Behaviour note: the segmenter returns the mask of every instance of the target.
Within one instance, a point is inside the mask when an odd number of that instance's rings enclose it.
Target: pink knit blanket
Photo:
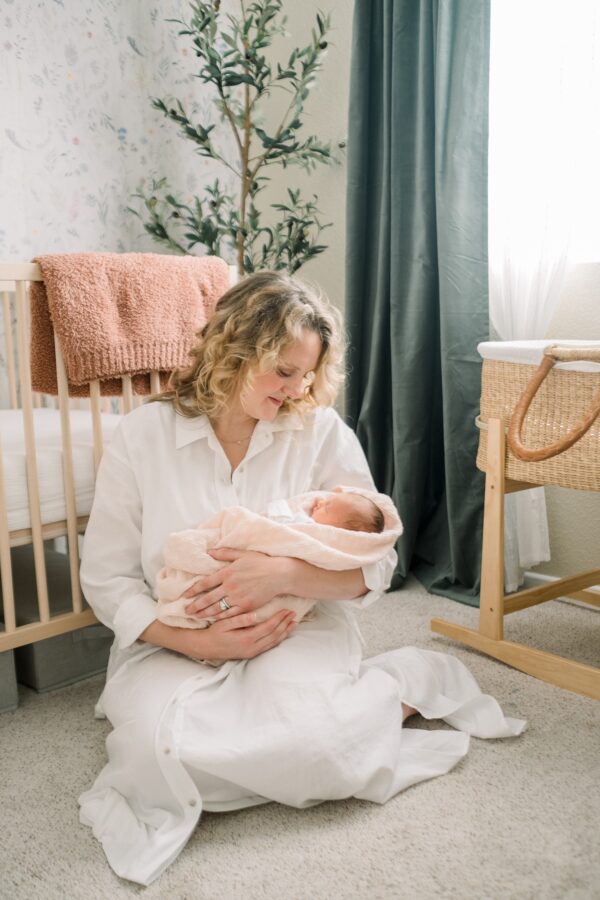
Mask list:
[[[208,521],[195,528],[174,533],[168,538],[164,553],[165,566],[158,572],[156,586],[158,605],[157,619],[178,627],[199,628],[206,627],[214,620],[186,615],[185,608],[191,601],[180,599],[182,593],[202,576],[215,572],[227,564],[215,560],[208,554],[208,550],[221,547],[259,551],[272,556],[285,556],[298,558],[324,569],[340,571],[355,569],[381,560],[393,546],[403,529],[396,509],[390,498],[377,492],[344,486],[343,490],[362,494],[375,502],[384,515],[384,530],[380,533],[357,532],[314,522],[281,523],[239,506],[227,508]],[[257,621],[264,621],[282,608],[294,611],[298,621],[315,605],[316,600],[287,596],[278,596],[257,610]],[[295,496],[288,501],[291,509],[309,511],[317,498],[322,497],[325,492],[311,492]]]
[[[210,317],[218,299],[229,288],[229,272],[225,261],[215,257],[180,257],[146,253],[73,253],[37,257],[44,281],[31,283],[31,369],[33,390],[46,393],[57,394],[56,368],[53,329],[57,336],[65,362],[70,394],[77,396],[89,396],[89,380],[101,379],[102,394],[121,394],[121,385],[118,375],[134,375],[134,390],[138,393],[149,393],[149,376],[141,374],[156,370],[164,373],[163,384],[173,368],[186,364],[196,334]]]

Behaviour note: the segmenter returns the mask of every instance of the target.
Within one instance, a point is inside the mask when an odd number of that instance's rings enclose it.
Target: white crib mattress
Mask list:
[[[478,345],[478,351],[483,359],[494,360],[526,365],[539,365],[542,359],[544,349],[549,346],[555,345],[567,347],[591,347],[600,350],[600,341],[545,339],[543,340],[513,341],[483,342]],[[579,362],[557,363],[555,368],[589,372],[600,372],[600,362]]]
[[[36,451],[42,524],[48,524],[66,519],[62,455],[62,442],[59,411],[50,409],[35,409],[34,414],[34,425],[36,437]],[[23,413],[19,410],[0,410],[0,433],[9,531],[31,527],[27,481],[25,444],[24,440]],[[83,410],[71,410],[70,415],[77,516],[89,515],[92,503],[95,480],[91,412]],[[122,417],[116,414],[101,414],[103,442],[107,444]]]

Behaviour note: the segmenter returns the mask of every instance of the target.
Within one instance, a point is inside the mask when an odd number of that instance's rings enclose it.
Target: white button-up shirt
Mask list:
[[[187,419],[177,414],[169,402],[155,402],[142,406],[125,417],[104,453],[97,480],[95,498],[85,537],[81,573],[83,592],[98,618],[116,633],[109,675],[131,656],[156,650],[136,639],[156,617],[155,584],[157,572],[163,564],[163,546],[170,532],[193,527],[226,507],[238,504],[256,512],[265,512],[269,503],[311,490],[328,490],[340,484],[375,489],[367,463],[357,438],[333,409],[316,409],[302,418],[296,413],[277,417],[274,422],[258,421],[246,455],[234,472],[205,415]],[[363,572],[369,593],[355,602],[362,607],[374,601],[390,583],[397,556],[393,550],[382,562],[364,567]]]

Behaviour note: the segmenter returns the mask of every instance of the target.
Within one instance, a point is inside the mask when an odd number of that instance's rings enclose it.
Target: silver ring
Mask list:
[[[224,597],[219,600],[219,606],[221,610],[222,611],[224,612],[232,607],[230,605],[227,601],[226,597]]]

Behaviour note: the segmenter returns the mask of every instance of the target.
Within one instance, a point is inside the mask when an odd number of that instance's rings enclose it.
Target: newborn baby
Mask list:
[[[299,558],[322,568],[339,571],[358,568],[380,561],[392,547],[402,531],[402,526],[393,502],[385,495],[369,490],[342,486],[328,492],[313,492],[270,503],[264,516],[242,507],[230,507],[196,528],[174,533],[167,540],[164,553],[165,565],[157,574],[156,588],[158,603],[157,618],[164,623],[179,627],[207,628],[215,619],[187,614],[185,608],[190,602],[180,596],[201,577],[219,570],[225,563],[213,559],[207,551],[219,547],[254,550],[274,556],[286,556]],[[298,622],[314,607],[316,600],[291,596],[277,596],[256,611],[258,621],[264,621],[280,609],[290,609]]]
[[[294,513],[287,501],[274,501],[267,507],[267,516],[275,521],[286,522],[315,522],[319,524],[355,531],[362,531],[370,533],[381,533],[384,528],[384,515],[374,501],[361,494],[350,492],[345,492],[340,488],[335,488],[333,492],[324,493],[315,499],[307,512],[301,509]]]

